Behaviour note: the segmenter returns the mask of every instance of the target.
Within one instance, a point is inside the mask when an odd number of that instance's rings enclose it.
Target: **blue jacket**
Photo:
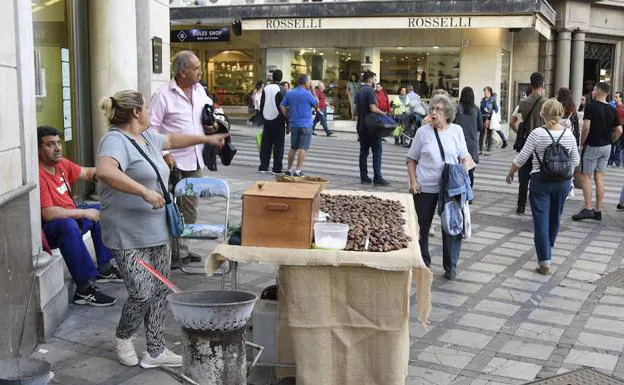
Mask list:
[[[473,199],[473,194],[468,173],[462,164],[447,164],[443,173],[440,188],[438,203],[438,213],[441,218],[442,230],[449,235],[464,235],[464,220],[463,209],[465,202]]]
[[[498,112],[499,110],[496,100],[492,95],[491,97],[490,97],[486,99],[485,97],[481,99],[480,109],[483,116],[488,118],[492,116],[494,112]]]

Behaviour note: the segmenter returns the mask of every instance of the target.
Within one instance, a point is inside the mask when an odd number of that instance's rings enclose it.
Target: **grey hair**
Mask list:
[[[430,107],[435,107],[435,105],[440,104],[443,106],[445,115],[446,115],[448,124],[455,121],[456,113],[456,108],[450,97],[446,94],[441,93],[433,96],[430,102]]]
[[[308,83],[309,79],[309,77],[305,74],[303,74],[299,76],[297,81],[298,85],[303,85]]]
[[[181,71],[189,69],[190,65],[190,61],[192,57],[196,56],[193,51],[185,50],[187,51],[180,51],[173,57],[171,65],[171,71],[174,77],[180,75]]]

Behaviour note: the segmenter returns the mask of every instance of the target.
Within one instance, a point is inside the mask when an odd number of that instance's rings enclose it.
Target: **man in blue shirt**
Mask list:
[[[362,77],[363,84],[355,99],[357,116],[357,129],[360,145],[360,152],[359,161],[360,175],[362,184],[370,184],[372,181],[375,185],[382,186],[387,186],[390,184],[381,176],[382,146],[382,139],[369,133],[364,124],[364,120],[368,114],[373,113],[383,115],[387,114],[377,107],[377,100],[375,91],[373,87],[376,74],[371,71],[367,70]],[[373,156],[373,162],[374,180],[369,179],[367,166],[369,151],[372,150]]]
[[[298,86],[286,94],[280,105],[281,111],[288,119],[291,132],[291,149],[288,155],[288,169],[285,175],[302,176],[302,169],[305,158],[305,153],[311,145],[313,120],[312,109],[318,107],[318,99],[313,95],[310,80],[307,75],[300,75],[298,79]],[[292,168],[294,161],[296,155],[297,158],[296,169]]]

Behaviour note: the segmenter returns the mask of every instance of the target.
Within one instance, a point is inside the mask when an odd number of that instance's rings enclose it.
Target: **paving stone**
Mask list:
[[[451,329],[439,338],[440,341],[456,345],[459,345],[479,349],[483,349],[490,342],[493,337],[486,335],[474,332],[467,331],[456,329]]]
[[[567,243],[557,240],[554,250],[565,250],[569,252],[570,250],[574,250],[578,247],[577,244]]]
[[[593,333],[587,332],[582,332],[579,336],[577,341],[577,345],[581,347],[585,346],[615,351],[620,353],[624,348],[624,338],[620,338]]]
[[[487,238],[480,236],[472,236],[472,237],[464,242],[469,243],[473,243],[477,244],[490,245],[496,242],[496,239]]]
[[[461,271],[457,276],[458,279],[472,281],[482,283],[487,283],[494,279],[496,275],[485,273],[475,272],[473,271],[468,270],[464,271]]]
[[[616,249],[611,248],[597,247],[593,247],[589,246],[585,248],[585,252],[599,254],[606,255],[610,255],[610,256],[614,254]]]
[[[463,293],[471,293],[473,294],[477,292],[482,289],[482,285],[480,285],[469,283],[454,281],[449,281],[440,286],[441,289]]]
[[[605,291],[606,294],[613,295],[624,295],[624,289],[616,287],[607,287],[607,288]],[[623,261],[624,263],[624,260]]]
[[[612,248],[616,248],[619,246],[619,242],[614,242],[600,241],[592,240],[589,245],[590,246],[601,247]],[[618,238],[621,237],[621,233],[618,237]]]
[[[546,342],[558,343],[566,329],[556,327],[538,324],[527,322],[523,322],[518,328],[515,333],[516,336],[538,340]]]
[[[584,253],[579,257],[583,260],[588,260],[593,262],[604,263],[608,263],[612,258],[612,256],[604,255],[589,253]]]
[[[566,231],[558,233],[558,237],[557,240],[561,240],[562,236],[566,237],[583,239],[587,236],[586,232],[576,231]]]
[[[493,254],[506,256],[516,258],[520,257],[523,253],[529,249],[522,251],[523,250],[510,249],[502,247],[498,247],[493,250],[492,251]]]
[[[620,306],[602,305],[598,305],[594,308],[593,313],[595,314],[612,317],[620,319],[624,319],[624,309]]]
[[[494,264],[480,262],[474,263],[468,269],[482,271],[493,273],[500,273],[506,269],[506,266],[501,265],[497,264]]]
[[[535,321],[539,321],[557,324],[564,325],[570,325],[575,315],[561,313],[559,312],[541,309],[537,309],[532,311],[528,318]]]
[[[458,323],[459,325],[481,329],[486,330],[497,332],[505,324],[507,320],[502,318],[493,317],[479,314],[472,313],[468,313],[463,316]]]
[[[604,295],[600,298],[599,303],[603,304],[609,304],[624,305],[624,297],[620,296],[610,295]]]
[[[461,295],[448,293],[444,292],[435,292],[432,296],[432,303],[437,304],[442,304],[455,307],[460,306],[467,300],[469,299],[469,297]]]
[[[512,233],[515,230],[511,229],[502,227],[494,227],[491,226],[487,227],[482,231],[487,232],[493,234],[502,234],[504,235]]]
[[[617,333],[624,334],[624,321],[617,321],[610,319],[600,318],[591,316],[587,321],[585,327],[587,329],[593,329],[603,331],[610,333]]]
[[[534,244],[533,238],[531,233],[531,237],[519,236],[516,237],[511,239],[510,242],[514,243],[515,244],[529,245],[530,246],[527,250],[530,248],[532,248]],[[507,247],[510,247],[507,242],[505,243]]]
[[[581,260],[576,261],[573,266],[574,267],[578,269],[596,273],[603,273],[606,269],[607,265],[606,264],[587,261]]]
[[[451,384],[456,376],[457,375],[427,368],[419,367],[410,365],[408,369],[408,376],[405,383],[407,385],[444,385]]]
[[[492,379],[487,374],[483,376],[478,376],[475,380],[465,384],[467,385],[505,385],[522,384],[526,381],[508,378],[494,377],[497,379]],[[456,384],[458,385],[464,385],[462,384]]]
[[[143,370],[136,376],[131,379],[120,384],[121,385],[142,385],[147,384],[170,385],[178,385],[181,383],[176,380],[168,374],[161,370]]]
[[[518,259],[508,257],[490,254],[480,260],[483,262],[488,263],[498,264],[508,266],[514,263]]]
[[[532,380],[537,375],[542,366],[534,364],[500,358],[493,358],[483,370],[484,373],[515,378],[523,380]]]
[[[569,353],[564,362],[567,364],[573,364],[587,366],[610,371],[614,370],[618,360],[618,356],[614,355],[585,351],[584,350],[572,349]]]
[[[435,346],[428,346],[423,352],[419,354],[418,359],[422,361],[430,362],[455,368],[462,369],[470,362],[475,355],[470,353],[448,348]]]
[[[513,250],[519,250],[523,252],[534,248],[533,243],[527,244],[528,243],[510,242],[505,242],[504,244],[506,248]]]
[[[512,341],[507,342],[500,351],[507,354],[531,358],[534,358],[540,360],[547,360],[550,355],[556,346],[552,346],[528,342]]]
[[[99,383],[106,383],[108,379],[116,375],[119,368],[119,362],[115,360],[102,357],[92,357],[86,356],[89,358],[83,359],[75,359],[71,365],[63,365],[63,369],[55,369],[56,372],[64,375],[82,379],[88,381],[92,381],[96,378]]]
[[[436,327],[434,326],[428,325],[427,329],[422,325],[420,321],[416,321],[418,322],[414,322],[410,323],[410,325],[409,334],[410,338],[421,338],[425,336],[430,331]]]
[[[440,323],[444,321],[453,311],[452,310],[444,309],[439,307],[433,306],[432,309],[429,319],[433,322],[437,322]],[[418,313],[413,313],[416,314]]]
[[[599,234],[601,236],[610,237],[611,239],[616,238],[616,239],[622,237],[622,233],[618,231],[605,230],[601,230]]]
[[[472,243],[465,243],[463,244],[462,245],[462,251],[466,250],[473,251],[480,251],[489,246],[487,245]]]
[[[501,288],[497,288],[490,293],[490,297],[512,301],[522,303],[524,303],[531,298],[532,294],[526,292],[510,289]]]
[[[585,300],[589,296],[588,292],[576,289],[564,287],[554,287],[550,292],[551,294],[559,296],[566,298]]]
[[[537,282],[520,279],[511,277],[505,280],[502,284],[502,286],[507,287],[534,292],[540,288],[542,284]]]
[[[551,265],[551,275],[546,275],[538,274],[535,270],[534,264],[532,264],[533,269],[529,270],[522,269],[517,271],[514,275],[515,278],[523,279],[527,279],[533,281],[544,283],[549,281],[553,276],[557,268]]]
[[[578,312],[584,302],[580,301],[566,300],[560,298],[550,297],[546,297],[539,302],[538,306],[543,307],[548,307],[553,308],[575,312]]]
[[[581,281],[569,279],[564,278],[559,284],[559,286],[563,287],[572,288],[584,291],[588,293],[589,293],[593,292],[596,288],[596,284]]]
[[[511,316],[519,310],[521,306],[495,301],[485,299],[475,306],[474,310],[481,312],[487,312],[500,314],[508,316]]]

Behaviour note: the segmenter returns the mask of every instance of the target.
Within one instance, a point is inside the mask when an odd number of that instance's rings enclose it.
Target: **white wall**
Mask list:
[[[267,48],[266,51],[265,68],[277,67],[274,69],[279,69],[283,72],[283,77],[282,81],[291,81],[291,61],[293,57],[291,49],[273,48]]]

